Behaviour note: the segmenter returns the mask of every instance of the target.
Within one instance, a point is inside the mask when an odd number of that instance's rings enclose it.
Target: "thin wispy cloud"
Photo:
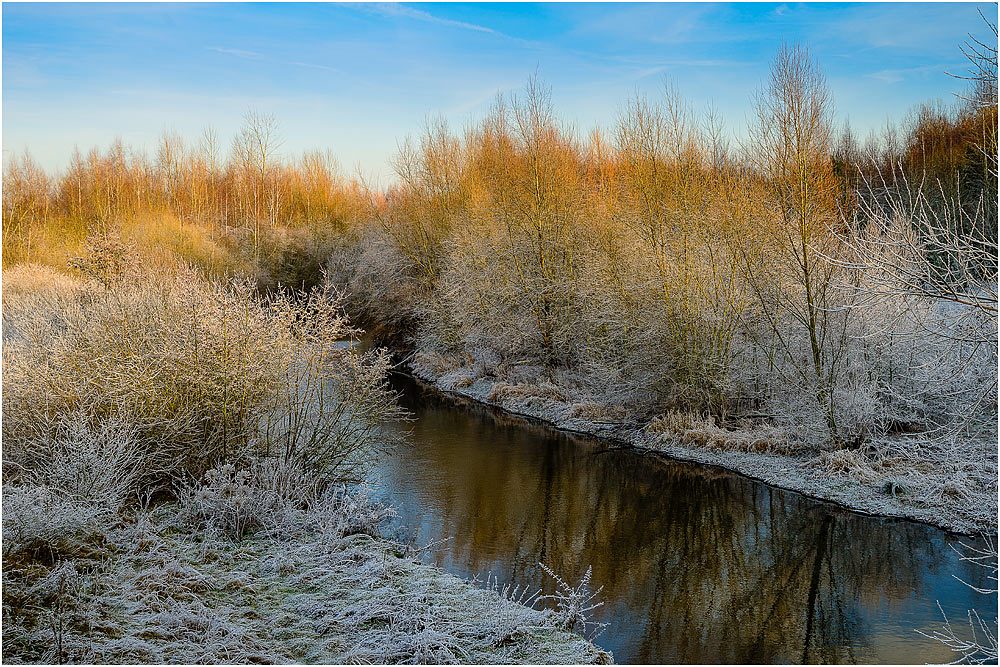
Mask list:
[[[516,90],[520,86],[522,81],[512,79],[509,81],[498,83],[492,86],[486,86],[464,100],[448,109],[446,112],[457,115],[463,115],[481,108],[488,103],[496,99],[499,94],[504,94],[508,91]]]
[[[313,63],[299,62],[292,62],[287,64],[299,67],[317,69],[338,73],[344,73],[343,70],[333,67],[326,65]]]
[[[721,69],[744,68],[758,64],[750,61],[745,61],[700,59],[681,59],[666,61],[641,68],[628,75],[629,80],[638,81],[654,75],[692,69]]]
[[[240,58],[259,60],[297,67],[316,69],[343,74],[343,70],[324,64],[299,61],[283,61],[272,58],[266,58],[263,54],[249,50],[235,49],[214,46],[208,48],[208,50]]]
[[[491,28],[479,25],[435,16],[427,12],[405,5],[393,3],[381,3],[366,6],[379,13],[386,15],[399,16],[441,25],[491,34],[507,38],[511,37]]]
[[[426,11],[414,8],[413,6],[396,3],[372,3],[370,4],[350,4],[345,6],[367,13],[372,13],[388,17],[398,17],[457,29],[483,33],[527,46],[540,46],[537,42],[520,38],[483,25],[436,16]]]
[[[225,48],[216,46],[208,47],[208,50],[241,58],[246,58],[251,59],[260,58],[261,54],[251,51],[246,50]]]
[[[295,67],[323,70],[339,74],[345,74],[343,70],[327,65],[323,64],[298,61],[283,61],[265,57],[261,54],[257,52],[247,50],[223,48],[224,47],[208,47],[209,50],[224,54],[246,59],[259,60],[263,62],[273,63]]]
[[[915,78],[925,78],[932,75],[942,74],[948,69],[949,65],[945,64],[936,64],[909,68],[893,69],[885,69],[868,74],[867,77],[876,79],[891,84],[900,82]]]

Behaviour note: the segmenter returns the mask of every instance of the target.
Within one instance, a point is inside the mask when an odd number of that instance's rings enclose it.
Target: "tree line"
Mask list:
[[[165,133],[152,156],[115,143],[105,152],[76,153],[64,174],[49,176],[26,155],[4,167],[3,265],[26,261],[62,264],[91,235],[115,233],[158,253],[164,248],[210,273],[249,273],[264,285],[310,286],[327,278],[346,287],[354,313],[429,355],[469,360],[497,374],[514,363],[535,364],[547,374],[569,373],[571,385],[643,416],[674,409],[728,424],[746,415],[785,422],[832,446],[853,446],[894,430],[935,429],[950,424],[995,426],[995,373],[970,383],[968,368],[996,363],[996,89],[981,82],[996,72],[987,62],[966,101],[919,106],[903,124],[859,141],[848,127],[837,129],[832,98],[820,68],[803,46],[783,46],[753,101],[754,116],[744,142],[731,142],[714,110],[701,114],[669,85],[657,96],[635,95],[609,126],[584,136],[558,119],[548,88],[535,76],[519,94],[498,97],[485,117],[458,133],[438,118],[401,146],[392,163],[397,182],[382,191],[341,173],[330,153],[310,152],[295,160],[280,154],[280,131],[275,118],[251,111],[225,157],[217,134],[209,129],[195,145]],[[938,359],[932,373],[923,357]]]

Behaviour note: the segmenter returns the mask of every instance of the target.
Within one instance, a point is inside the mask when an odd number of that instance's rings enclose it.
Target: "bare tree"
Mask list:
[[[745,278],[759,300],[762,313],[793,368],[805,380],[809,379],[795,359],[798,353],[790,341],[783,316],[788,316],[804,328],[808,338],[808,362],[819,405],[825,410],[827,423],[834,441],[837,437],[832,385],[836,356],[826,346],[834,325],[829,315],[833,266],[822,260],[821,254],[830,241],[828,230],[836,212],[836,185],[831,162],[833,102],[825,78],[803,46],[783,46],[776,57],[769,81],[756,97],[757,118],[750,135],[748,157],[762,179],[765,206],[775,209],[766,235],[776,253],[771,269],[784,283],[769,289],[759,267],[748,267]]]
[[[253,242],[255,253],[259,253],[261,238],[261,224],[266,218],[274,225],[278,198],[278,193],[273,187],[268,194],[268,176],[281,141],[278,131],[278,122],[274,116],[251,109],[244,116],[244,124],[234,142],[234,160],[242,178],[248,200],[253,227]]]
[[[439,118],[426,121],[423,133],[416,144],[409,139],[401,145],[391,164],[400,181],[400,185],[389,192],[393,212],[391,216],[372,198],[372,214],[383,230],[392,238],[399,250],[413,262],[429,286],[435,286],[441,270],[442,245],[451,224],[463,201],[463,166],[461,143],[451,134],[446,119]]]
[[[965,74],[952,76],[972,82],[973,89],[970,97],[959,96],[978,107],[988,107],[997,105],[998,59],[997,43],[998,33],[997,23],[989,19],[979,10],[980,15],[994,36],[990,42],[984,42],[970,34],[969,39],[959,47],[969,62],[969,66]]]
[[[220,164],[219,151],[219,139],[217,130],[211,126],[207,126],[203,131],[200,142],[200,154],[205,157],[203,166],[208,170],[205,174],[205,196],[210,207],[213,225],[215,225],[219,211],[215,206],[217,198],[217,190]]]

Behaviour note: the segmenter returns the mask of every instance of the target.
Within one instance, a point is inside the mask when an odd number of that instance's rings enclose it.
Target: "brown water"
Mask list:
[[[916,633],[942,625],[937,600],[952,619],[961,622],[971,607],[995,619],[998,597],[975,594],[951,575],[985,586],[984,571],[961,562],[952,548],[959,538],[919,523],[862,516],[724,471],[678,462],[655,462],[634,453],[499,415],[483,407],[457,404],[398,376],[404,403],[416,416],[409,441],[379,466],[381,492],[400,511],[399,529],[418,533],[418,544],[445,540],[425,553],[426,560],[464,577],[495,575],[500,580],[552,591],[554,584],[537,566],[540,561],[574,581],[590,566],[604,604],[595,617],[609,625],[595,641],[622,663],[918,663],[951,661],[955,657],[943,646]]]

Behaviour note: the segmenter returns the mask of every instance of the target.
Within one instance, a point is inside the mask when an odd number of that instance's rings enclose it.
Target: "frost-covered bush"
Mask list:
[[[590,612],[605,604],[597,599],[604,586],[591,590],[592,567],[588,567],[584,575],[575,586],[569,584],[547,566],[540,563],[541,568],[556,581],[557,589],[555,593],[538,597],[539,601],[551,601],[555,602],[554,617],[558,627],[585,635],[590,632],[591,636],[603,629],[604,624],[592,621]]]
[[[284,291],[264,300],[248,281],[212,282],[180,267],[165,269],[132,269],[127,279],[86,282],[82,289],[51,291],[40,301],[24,286],[4,297],[5,332],[11,322],[17,334],[4,339],[3,439],[12,451],[30,450],[42,431],[61,423],[66,415],[79,413],[96,420],[111,418],[127,423],[133,437],[144,444],[144,473],[164,476],[181,471],[198,475],[218,461],[258,453],[283,457],[330,479],[354,478],[370,459],[373,449],[382,441],[381,424],[401,414],[386,383],[387,356],[379,351],[363,354],[338,346],[337,341],[351,332],[341,311],[339,294],[320,288],[299,299]]]
[[[380,331],[390,335],[409,332],[413,325],[415,314],[425,292],[419,274],[405,256],[385,234],[374,230],[370,230],[361,236],[352,257],[343,261],[349,262],[348,267],[339,266],[341,284],[347,284],[347,305],[352,313],[369,322]],[[331,282],[339,276],[330,275]]]
[[[321,498],[317,505],[321,507],[325,506],[330,510],[326,514],[314,511],[308,516],[313,525],[324,521],[324,529],[340,536],[345,536],[362,534],[377,538],[381,536],[385,523],[397,515],[395,509],[376,499],[372,490],[367,484],[341,486],[325,499]],[[329,524],[331,516],[333,525]]]
[[[80,410],[53,416],[54,423],[37,423],[32,436],[23,441],[9,441],[5,450],[5,463],[9,464],[12,475],[23,483],[57,489],[68,497],[99,504],[114,513],[135,493],[143,475],[147,473],[148,443],[141,440],[136,427],[125,415],[115,415],[105,418],[93,417]]]
[[[192,526],[225,535],[236,540],[258,533],[274,536],[287,536],[306,529],[317,530],[333,538],[357,534],[379,536],[385,521],[395,515],[394,510],[374,498],[366,485],[324,483],[296,464],[276,459],[247,461],[241,468],[229,463],[207,470],[203,480],[179,484],[178,493],[182,520]]]
[[[236,540],[263,529],[273,529],[287,521],[287,514],[303,507],[312,489],[312,480],[300,475],[288,474],[288,470],[272,462],[259,462],[254,466],[238,469],[230,462],[205,472],[204,480],[182,485],[177,492],[183,516],[191,523],[199,527],[225,534]],[[299,478],[303,483],[301,487],[283,484],[285,475]]]
[[[4,634],[5,656],[19,656],[11,661],[20,663],[20,651],[28,644],[44,647],[37,659],[38,663],[55,664],[100,662],[91,650],[92,644],[85,636],[99,617],[98,611],[103,601],[99,598],[100,575],[93,572],[94,568],[68,558],[59,562],[32,581],[27,581],[10,575],[6,567],[4,574]],[[16,599],[23,608],[31,609],[26,613],[12,613],[8,605]]]
[[[145,444],[138,438],[134,425],[118,417],[99,420],[78,411],[56,416],[54,424],[38,424],[29,441],[5,441],[5,466],[9,483],[3,487],[4,552],[29,551],[51,554],[73,553],[104,531],[122,506],[135,495],[143,475],[147,470]]]
[[[114,415],[130,421],[143,439],[157,446],[150,448],[150,465],[162,473],[182,467],[197,467],[245,442],[256,426],[255,408],[268,396],[273,377],[264,314],[256,304],[249,285],[209,283],[188,272],[169,274],[155,272],[138,279],[105,284],[91,281],[82,294],[59,296],[46,311],[15,299],[5,299],[5,319],[14,321],[20,336],[4,343],[3,437],[6,443],[28,441],[38,425],[57,421],[61,415],[80,410],[91,415]]]
[[[27,486],[8,484],[3,486],[3,551],[5,558],[14,554],[29,554],[47,561],[62,555],[72,555],[81,552],[87,544],[102,536],[114,514],[106,508],[89,500],[74,498],[62,490],[44,486]]]
[[[268,324],[277,342],[276,386],[271,401],[264,403],[263,424],[259,434],[265,456],[277,456],[326,481],[359,481],[379,450],[396,436],[383,427],[387,422],[405,418],[406,412],[396,404],[396,395],[387,382],[391,365],[388,351],[378,350],[363,353],[341,344],[340,338],[356,332],[349,328],[340,306],[341,295],[327,286],[298,296],[283,290],[267,302]]]

